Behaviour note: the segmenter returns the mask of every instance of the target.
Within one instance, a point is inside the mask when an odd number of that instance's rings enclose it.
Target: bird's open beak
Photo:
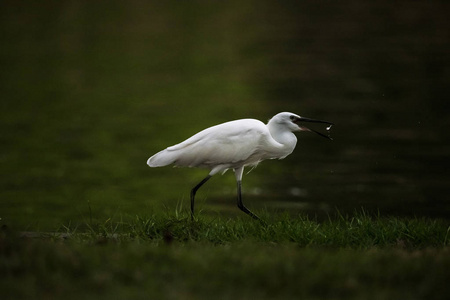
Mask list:
[[[327,135],[321,133],[317,131],[306,127],[302,125],[303,122],[308,123],[319,123],[326,124],[330,125],[326,128],[328,134],[329,132],[331,128],[334,123],[326,121],[312,119],[301,117],[294,122],[304,131],[308,131],[313,132],[319,135],[328,139],[332,140],[332,139],[327,133]]]

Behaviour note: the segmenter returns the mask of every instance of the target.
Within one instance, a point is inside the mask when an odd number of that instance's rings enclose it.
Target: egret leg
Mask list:
[[[209,175],[206,177],[191,190],[191,219],[195,218],[194,217],[194,209],[195,195],[198,189],[212,177],[213,176]]]
[[[237,181],[237,206],[244,212],[253,218],[253,219],[261,221],[261,219],[245,207],[242,201],[241,188],[241,180]]]

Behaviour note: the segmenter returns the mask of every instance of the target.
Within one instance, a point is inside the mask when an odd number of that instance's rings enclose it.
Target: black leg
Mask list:
[[[194,209],[195,195],[198,189],[212,177],[213,176],[209,175],[206,177],[198,184],[191,190],[191,217],[193,220],[194,216]]]
[[[241,188],[241,180],[237,181],[237,206],[244,212],[256,220],[262,221],[261,219],[245,207],[242,201]]]

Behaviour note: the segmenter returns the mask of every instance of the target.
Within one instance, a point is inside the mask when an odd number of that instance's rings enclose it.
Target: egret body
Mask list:
[[[267,124],[255,119],[244,119],[227,122],[203,130],[184,141],[159,152],[148,159],[147,164],[151,167],[159,167],[173,164],[179,167],[197,167],[210,169],[209,174],[191,190],[191,216],[194,217],[194,209],[195,195],[198,189],[214,175],[220,173],[233,168],[237,183],[237,204],[240,209],[255,219],[260,219],[245,207],[242,201],[241,186],[243,171],[246,166],[255,166],[260,162],[267,159],[282,159],[292,153],[298,140],[293,132],[304,131],[311,131],[330,139],[328,136],[304,126],[306,122],[322,123],[332,125],[334,124],[330,122],[305,118],[289,112],[282,112],[271,118]]]

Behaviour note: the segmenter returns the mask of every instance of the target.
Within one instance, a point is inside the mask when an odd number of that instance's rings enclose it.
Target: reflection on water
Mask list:
[[[448,129],[449,35],[448,13],[450,4],[443,2],[342,1],[334,3],[318,1],[234,1],[223,3],[194,2],[146,3],[139,1],[114,1],[109,4],[75,2],[19,7],[13,1],[5,3],[1,13],[2,71],[1,153],[2,165],[2,209],[7,217],[18,218],[24,210],[27,218],[41,219],[46,214],[61,222],[87,215],[88,202],[99,216],[120,212],[141,213],[143,207],[155,209],[187,200],[189,189],[207,173],[192,170],[148,169],[144,163],[148,157],[165,147],[177,143],[204,128],[232,119],[252,117],[265,121],[279,111],[291,111],[306,117],[328,120],[336,124],[331,130],[332,142],[313,134],[301,133],[296,151],[284,160],[264,162],[244,178],[244,199],[249,206],[277,210],[317,212],[350,211],[361,207],[387,214],[449,216],[449,159],[450,150]],[[221,211],[235,211],[233,176],[228,173],[205,186],[202,205]]]

